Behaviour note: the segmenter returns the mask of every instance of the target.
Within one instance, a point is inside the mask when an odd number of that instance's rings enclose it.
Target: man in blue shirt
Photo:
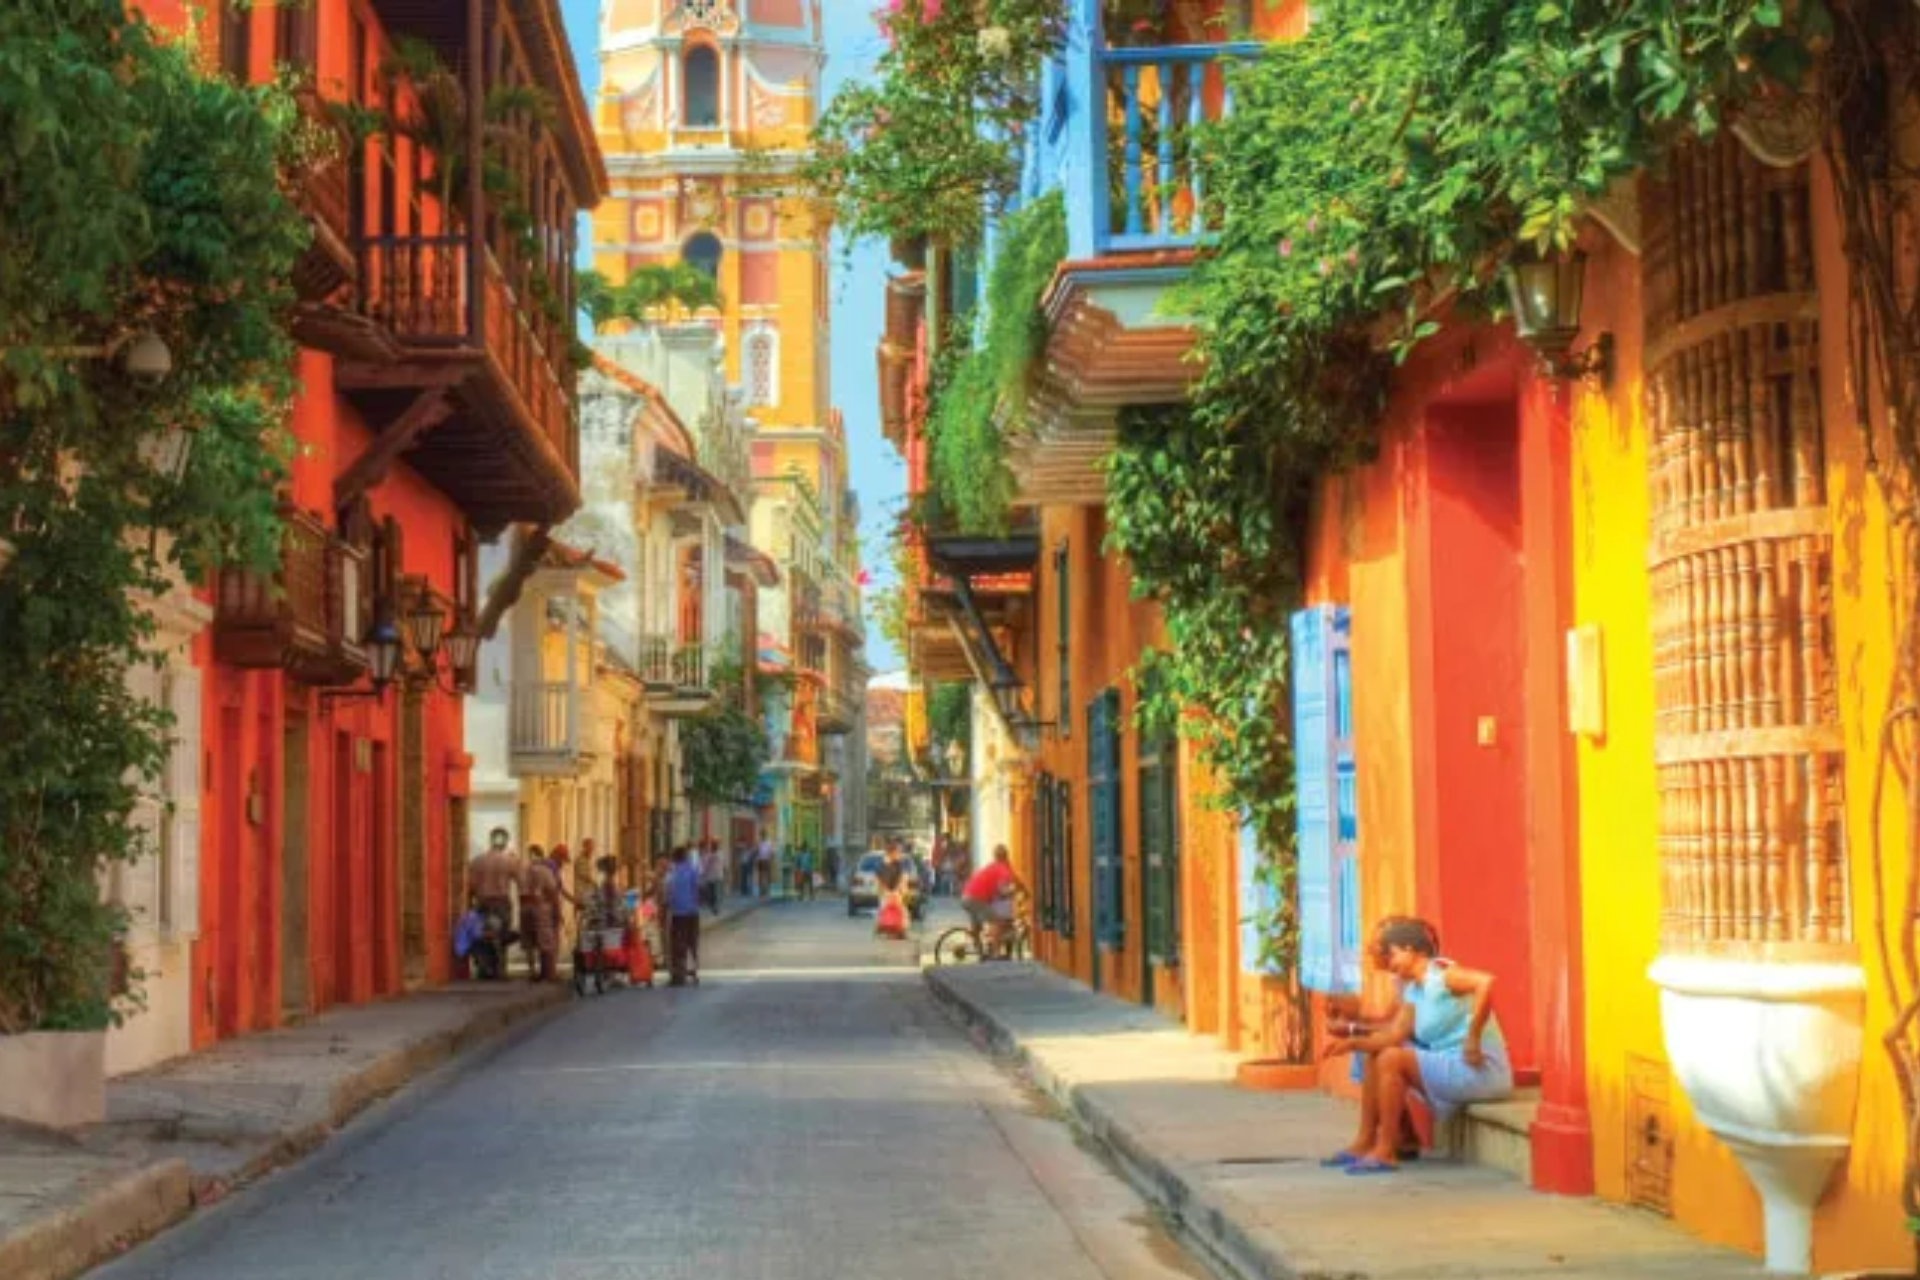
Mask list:
[[[700,868],[685,846],[674,849],[672,865],[667,876],[667,903],[669,918],[670,986],[679,987],[698,982],[698,957],[700,926]]]

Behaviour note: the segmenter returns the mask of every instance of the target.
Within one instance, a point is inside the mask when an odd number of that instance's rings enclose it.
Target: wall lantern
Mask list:
[[[945,760],[947,764],[949,776],[957,778],[961,776],[967,762],[967,754],[965,749],[958,740],[950,740],[945,750]]]
[[[456,687],[470,691],[475,681],[477,658],[481,640],[477,630],[469,623],[463,620],[454,625],[443,639],[449,663],[453,671]]]
[[[1518,336],[1537,352],[1556,378],[1596,378],[1604,388],[1611,382],[1613,341],[1611,333],[1600,333],[1584,352],[1574,355],[1571,348],[1580,334],[1586,264],[1585,254],[1577,252],[1545,259],[1529,253],[1519,256],[1508,266],[1508,286]]]
[[[422,587],[406,616],[408,639],[414,651],[430,664],[439,645],[445,626],[445,616],[435,604],[428,590]]]
[[[376,696],[384,692],[385,687],[391,683],[398,669],[401,649],[399,631],[389,622],[381,622],[372,627],[367,639],[371,679]]]

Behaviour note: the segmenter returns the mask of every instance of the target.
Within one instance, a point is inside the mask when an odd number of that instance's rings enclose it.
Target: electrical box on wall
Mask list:
[[[1567,634],[1567,679],[1568,731],[1597,741],[1605,736],[1603,634],[1599,625],[1589,624],[1569,630]]]

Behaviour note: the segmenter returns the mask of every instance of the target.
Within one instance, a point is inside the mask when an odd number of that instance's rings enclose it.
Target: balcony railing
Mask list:
[[[530,761],[570,766],[591,748],[582,723],[583,691],[573,682],[558,681],[516,685],[513,691],[510,725],[510,749],[518,768],[525,768]]]
[[[453,352],[476,344],[476,318],[485,340],[485,350],[506,380],[518,412],[576,469],[578,453],[568,385],[563,369],[565,335],[511,285],[497,258],[489,251],[483,261],[484,316],[475,315],[468,264],[471,245],[464,234],[363,237],[359,247],[360,307],[364,315],[389,329],[404,347]]]
[[[294,282],[298,296],[309,301],[325,300],[353,278],[355,266],[352,243],[350,162],[350,141],[331,116],[325,103],[309,89],[298,96],[302,114],[314,125],[332,135],[336,150],[322,161],[307,168],[298,197],[314,226],[314,241],[295,265]]]
[[[683,642],[672,636],[655,635],[643,637],[640,644],[639,661],[640,675],[643,682],[652,689],[707,690],[707,665],[705,647],[698,643]]]
[[[1200,130],[1232,113],[1232,94],[1226,71],[1228,62],[1258,53],[1257,43],[1229,43],[1105,49],[1095,46],[1077,52],[1074,61],[1096,89],[1090,100],[1105,104],[1084,126],[1092,151],[1082,190],[1070,194],[1070,201],[1090,223],[1087,248],[1093,253],[1164,250],[1196,246],[1210,235],[1208,200],[1197,141]]]
[[[271,575],[238,568],[223,569],[218,576],[214,632],[216,656],[222,661],[243,668],[282,669],[299,679],[320,684],[348,683],[366,669],[363,575],[363,553],[338,540],[317,517],[305,512],[288,514],[280,568]]]

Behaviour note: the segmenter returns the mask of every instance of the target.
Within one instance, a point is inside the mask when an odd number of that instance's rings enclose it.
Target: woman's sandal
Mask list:
[[[1356,1160],[1345,1168],[1346,1176],[1368,1176],[1398,1173],[1398,1166],[1372,1157],[1366,1157]]]
[[[1349,1151],[1343,1150],[1320,1161],[1320,1167],[1330,1169],[1342,1169],[1350,1167],[1364,1158],[1356,1155]]]

